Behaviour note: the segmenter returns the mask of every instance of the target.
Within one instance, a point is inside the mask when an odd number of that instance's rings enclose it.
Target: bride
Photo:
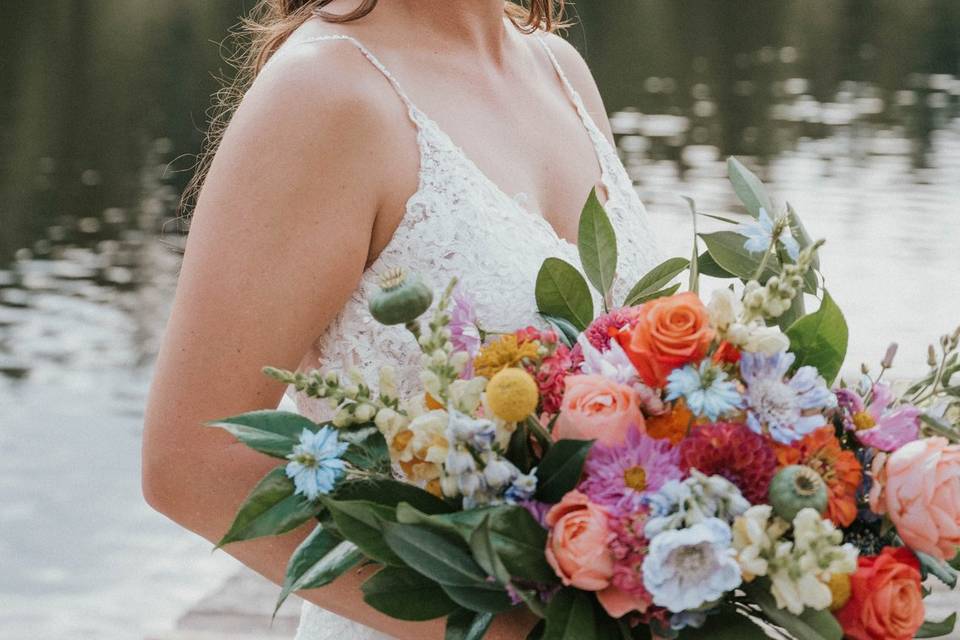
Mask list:
[[[247,492],[275,462],[202,425],[211,419],[279,405],[285,389],[259,372],[262,366],[372,370],[388,362],[415,385],[419,350],[401,331],[380,326],[366,313],[366,299],[384,269],[401,266],[441,286],[456,274],[487,328],[522,326],[536,321],[533,285],[542,259],[554,255],[579,264],[575,243],[580,209],[590,188],[596,187],[619,234],[619,296],[656,262],[656,250],[642,206],[613,147],[603,105],[586,64],[569,44],[550,32],[561,23],[562,1],[534,0],[521,5],[490,0],[262,0],[249,23],[248,85],[222,136],[215,135],[216,154],[197,180],[202,180],[175,299],[148,402],[144,443],[144,493],[151,506],[211,541],[221,537]],[[299,639],[443,638],[443,622],[409,623],[389,618],[364,605],[359,587],[372,567],[348,573],[328,587],[307,592]],[[287,558],[308,532],[306,527],[287,535],[230,546],[227,551],[271,580],[282,583]],[[487,638],[524,638],[533,622],[525,613],[500,616]],[[301,413],[319,420],[328,416],[304,397],[292,397]]]

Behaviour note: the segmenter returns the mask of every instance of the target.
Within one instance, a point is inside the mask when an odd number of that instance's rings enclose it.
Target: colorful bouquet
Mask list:
[[[363,586],[364,601],[385,614],[408,621],[447,617],[447,638],[482,638],[496,614],[523,605],[542,619],[529,638],[589,640],[593,638],[766,638],[885,640],[943,635],[952,632],[956,614],[943,621],[925,621],[926,576],[955,587],[960,526],[960,387],[950,381],[960,370],[960,328],[930,349],[930,373],[914,384],[883,382],[897,349],[891,346],[874,377],[865,365],[859,380],[835,385],[849,337],[843,315],[821,283],[817,250],[792,208],[776,209],[758,179],[735,160],[729,161],[730,180],[750,216],[742,223],[712,214],[729,228],[696,236],[691,259],[669,259],[639,281],[619,307],[610,301],[618,254],[613,228],[593,193],[580,218],[579,247],[583,271],[555,257],[545,261],[535,286],[541,324],[500,333],[477,325],[468,294],[452,283],[433,305],[433,293],[415,274],[387,273],[370,311],[383,324],[405,324],[422,350],[422,396],[399,397],[393,370],[383,367],[376,388],[356,373],[264,371],[310,397],[329,400],[335,417],[322,426],[294,413],[264,410],[215,422],[248,446],[284,461],[253,490],[221,544],[283,533],[314,519],[318,524],[290,560],[280,602],[292,592],[324,585],[364,560],[383,565]],[[731,280],[704,303],[697,293],[701,274]],[[817,296],[820,308],[806,314],[804,296]],[[689,291],[670,282],[689,271]]]

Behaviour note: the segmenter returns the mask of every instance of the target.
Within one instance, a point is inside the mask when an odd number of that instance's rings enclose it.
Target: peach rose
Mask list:
[[[635,426],[641,433],[645,432],[645,422],[639,406],[638,394],[633,388],[613,381],[601,375],[570,375],[565,380],[565,391],[561,404],[560,413],[553,430],[553,439],[593,439],[608,445],[622,444],[630,427]]]
[[[942,560],[952,560],[960,546],[960,445],[951,445],[943,437],[933,437],[910,442],[889,455],[879,454],[874,461],[872,471],[874,482],[870,492],[870,506],[875,513],[888,515],[907,546]]]
[[[885,547],[879,556],[859,557],[857,570],[851,577],[851,598],[843,608],[836,612],[836,616],[844,631],[844,637],[854,640],[911,640],[924,621],[924,607],[921,586],[920,564],[915,555],[906,548]]]
[[[586,495],[575,490],[567,493],[562,500],[550,509],[545,519],[549,530],[545,557],[565,586],[571,586],[588,591],[599,591],[608,587],[613,574],[614,560],[609,544],[612,536],[607,523],[607,512],[603,507],[591,503]]]
[[[700,360],[704,357],[715,334],[711,327],[708,310],[698,296],[690,291],[672,296],[656,299],[646,303],[640,307],[635,323],[618,334],[618,339],[634,365],[644,383],[654,388],[664,388],[669,372],[688,363]]]

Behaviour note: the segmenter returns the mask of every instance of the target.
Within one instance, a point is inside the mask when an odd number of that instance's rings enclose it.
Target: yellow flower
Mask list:
[[[517,422],[525,418],[535,411],[539,400],[539,394],[537,384],[529,373],[521,369],[515,368],[507,368],[497,373],[490,381],[486,390],[488,404],[492,412],[499,418],[508,422]]]
[[[482,347],[474,362],[475,375],[491,378],[502,370],[519,365],[525,359],[535,359],[538,354],[538,346],[533,342],[519,343],[515,335],[510,334],[504,336]]]
[[[833,573],[828,583],[832,596],[832,601],[829,609],[833,612],[837,611],[845,606],[852,594],[851,580],[849,574],[843,573]]]

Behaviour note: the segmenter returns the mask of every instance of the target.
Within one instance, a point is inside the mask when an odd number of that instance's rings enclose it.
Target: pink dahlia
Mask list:
[[[584,334],[591,345],[596,349],[602,352],[608,350],[613,334],[617,333],[624,327],[632,323],[635,318],[635,312],[629,308],[620,308],[598,317],[585,330]]]
[[[642,564],[647,554],[649,543],[643,533],[648,513],[645,510],[622,516],[611,516],[608,520],[608,525],[613,536],[610,546],[614,556],[614,570],[609,587],[598,593],[598,599],[609,615],[615,618],[619,618],[632,611],[645,612],[652,603],[652,597],[643,585]]]
[[[679,452],[669,441],[653,439],[640,432],[635,426],[628,429],[625,443],[618,445],[606,445],[598,442],[592,448],[584,468],[585,477],[580,486],[580,490],[589,496],[592,502],[610,507],[617,513],[627,515],[640,511],[643,506],[643,497],[648,493],[657,491],[670,479],[680,480],[683,476],[679,466]]]
[[[872,390],[872,398],[870,404],[866,406],[860,396],[848,389],[837,390],[838,405],[843,409],[845,427],[855,432],[856,436],[863,444],[885,452],[892,452],[919,437],[919,423],[920,409],[908,404],[896,406],[896,396],[886,384],[875,384]]]
[[[715,423],[697,427],[679,444],[680,466],[686,472],[693,467],[706,475],[720,475],[736,485],[752,504],[766,503],[770,482],[777,469],[777,456],[764,437],[755,433],[745,425],[733,423]]]

